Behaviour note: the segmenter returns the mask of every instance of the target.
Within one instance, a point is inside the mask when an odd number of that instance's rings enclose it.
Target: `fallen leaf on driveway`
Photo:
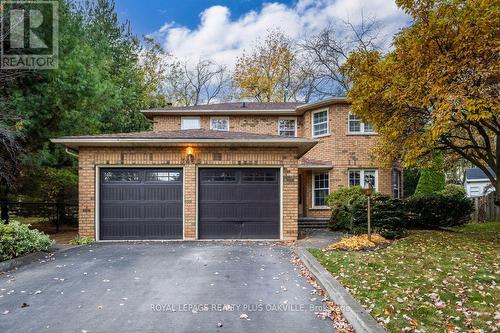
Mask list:
[[[29,307],[29,304],[25,303],[22,303],[21,308]]]

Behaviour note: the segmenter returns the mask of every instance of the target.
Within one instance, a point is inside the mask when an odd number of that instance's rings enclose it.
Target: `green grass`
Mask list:
[[[34,225],[38,223],[42,223],[47,222],[47,219],[42,217],[29,217],[15,216],[11,216],[11,218],[10,219],[18,222],[22,224],[29,224]]]
[[[468,224],[461,226],[450,228],[452,230],[465,232],[472,233],[491,233],[495,233],[499,234],[500,232],[500,222],[486,222],[484,223],[478,223]]]
[[[495,324],[495,313],[500,312],[500,275],[500,222],[470,225],[458,228],[454,231],[414,231],[406,238],[398,241],[390,247],[370,252],[326,252],[316,249],[311,250],[314,256],[334,275],[371,314],[391,332],[397,332],[418,330],[428,332],[445,332],[449,330],[465,331],[473,329],[481,329],[486,332],[492,331]]]

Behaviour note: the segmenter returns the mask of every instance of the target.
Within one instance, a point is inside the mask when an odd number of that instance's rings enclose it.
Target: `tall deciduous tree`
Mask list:
[[[170,102],[175,105],[185,106],[203,104],[208,104],[214,101],[224,101],[230,99],[233,95],[231,77],[226,66],[217,63],[210,59],[200,59],[195,63],[182,62],[174,58],[166,56],[163,60],[167,59],[167,72],[163,82],[164,90]]]
[[[378,150],[388,163],[400,157],[406,166],[424,163],[435,149],[460,156],[483,170],[496,188],[496,203],[500,203],[499,161],[500,155],[500,117],[498,89],[500,74],[499,52],[500,20],[497,0],[470,1],[448,0],[396,0],[397,4],[413,18],[413,24],[396,35],[393,50],[385,54],[375,51],[359,51],[352,54],[344,67],[344,73],[354,82],[348,96],[352,103],[353,112],[374,124],[381,137]]]
[[[264,40],[258,40],[253,49],[249,54],[245,53],[237,59],[234,77],[235,84],[241,90],[241,97],[246,98],[251,98],[261,102],[281,102],[302,100],[307,98],[301,93],[310,76],[311,67],[303,66],[300,60],[301,58],[296,48],[288,37],[279,30],[273,30],[268,33]]]

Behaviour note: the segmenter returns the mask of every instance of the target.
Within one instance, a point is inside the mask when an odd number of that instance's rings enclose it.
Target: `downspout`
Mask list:
[[[79,158],[79,156],[77,152],[75,151],[77,150],[73,150],[67,147],[66,146],[65,151],[66,153],[77,158]]]

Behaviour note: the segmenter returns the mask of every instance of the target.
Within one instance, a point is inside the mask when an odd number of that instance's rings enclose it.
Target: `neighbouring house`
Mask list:
[[[79,231],[82,236],[94,237],[98,240],[205,239],[272,239],[293,240],[297,238],[300,222],[328,221],[331,211],[325,201],[328,193],[344,187],[358,185],[367,186],[370,181],[378,192],[397,197],[402,194],[402,172],[399,167],[381,168],[369,153],[378,138],[373,127],[349,113],[349,105],[345,98],[331,98],[315,103],[261,103],[245,102],[176,107],[143,111],[144,115],[153,121],[154,127],[151,132],[64,137],[52,140],[65,146],[79,157]]]
[[[479,197],[494,191],[494,186],[492,185],[490,180],[483,171],[479,168],[475,167],[476,168],[467,168],[465,171],[464,182],[464,186],[466,191],[467,197]],[[487,169],[492,170],[491,167]]]

